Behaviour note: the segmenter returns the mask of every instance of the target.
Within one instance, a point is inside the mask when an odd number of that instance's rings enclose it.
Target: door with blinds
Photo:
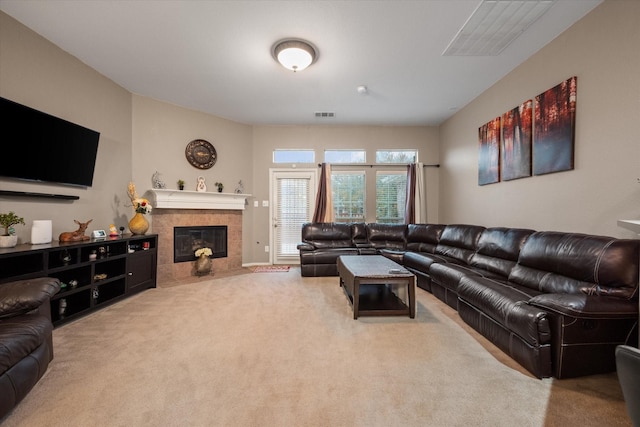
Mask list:
[[[315,202],[316,184],[316,169],[308,170],[271,170],[270,184],[271,188],[270,200],[272,224],[270,236],[271,260],[272,264],[299,264],[299,252],[296,245],[301,241],[301,231],[303,223],[311,221]]]

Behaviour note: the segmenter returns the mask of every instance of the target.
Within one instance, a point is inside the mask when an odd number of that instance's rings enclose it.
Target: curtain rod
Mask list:
[[[395,167],[407,165],[408,164],[356,164],[350,163],[352,164],[340,163],[335,163],[331,166],[342,167],[379,167]],[[423,166],[424,168],[428,167],[432,167],[439,168],[441,164],[424,164]],[[320,167],[323,165],[320,163],[316,166]]]

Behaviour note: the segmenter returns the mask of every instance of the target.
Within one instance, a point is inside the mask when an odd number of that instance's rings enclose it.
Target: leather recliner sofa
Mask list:
[[[524,229],[455,224],[450,225],[420,224],[398,225],[372,224],[309,224],[302,227],[303,242],[299,245],[302,276],[337,275],[337,270],[331,265],[342,254],[382,254],[401,264],[416,275],[418,285],[457,310],[463,320],[539,378],[546,377],[566,378],[615,371],[615,347],[622,344],[637,345],[638,314],[638,291],[640,263],[640,240],[615,238],[574,233],[549,232]],[[322,269],[314,266],[316,246],[321,241]],[[340,229],[340,240],[330,241],[336,229]]]
[[[53,357],[52,326],[50,307],[50,298],[60,290],[60,282],[56,279],[47,277],[0,284],[0,420],[14,408],[27,394],[44,374]]]

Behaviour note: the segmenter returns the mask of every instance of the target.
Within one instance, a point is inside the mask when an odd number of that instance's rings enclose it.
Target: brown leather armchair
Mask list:
[[[53,357],[52,326],[50,310],[50,298],[61,288],[58,279],[43,277],[0,284],[0,420],[7,414],[21,401],[44,374]]]

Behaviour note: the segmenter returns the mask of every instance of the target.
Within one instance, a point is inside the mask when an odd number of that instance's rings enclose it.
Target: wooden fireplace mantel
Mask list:
[[[148,191],[152,196],[152,206],[156,209],[217,209],[244,210],[247,203],[246,199],[252,195],[248,194],[225,193],[162,189],[152,189]]]

